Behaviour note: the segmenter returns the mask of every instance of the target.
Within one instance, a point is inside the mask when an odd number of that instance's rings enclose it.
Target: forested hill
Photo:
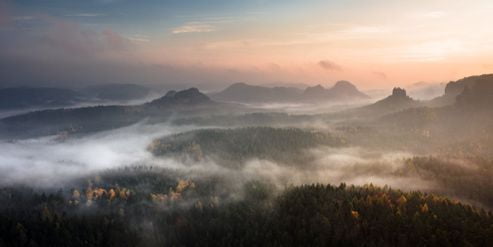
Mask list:
[[[78,133],[86,133],[117,128],[130,125],[146,119],[156,122],[165,121],[173,114],[179,114],[185,116],[199,114],[212,110],[217,113],[231,109],[237,109],[238,106],[223,104],[219,104],[211,100],[205,95],[195,88],[179,91],[180,92],[171,91],[162,97],[145,104],[139,105],[116,105],[87,107],[68,109],[61,109],[38,111],[33,112],[0,119],[0,137],[9,138],[23,138],[50,135],[64,135]]]
[[[165,137],[156,140],[151,143],[148,148],[155,156],[177,156],[184,159],[191,158],[195,161],[202,161],[206,159],[211,159],[224,166],[235,167],[241,166],[244,162],[254,158],[279,162],[285,164],[289,164],[296,165],[305,164],[312,158],[309,149],[321,146],[329,146],[336,147],[345,145],[344,139],[326,132],[295,128],[251,127],[246,128],[224,129],[207,129],[197,130]]]

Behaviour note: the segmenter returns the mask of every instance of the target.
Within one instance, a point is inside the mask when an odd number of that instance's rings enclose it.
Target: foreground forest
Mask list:
[[[236,190],[220,188],[227,185],[223,178],[210,178],[203,180],[177,179],[175,174],[164,170],[139,167],[115,171],[97,176],[97,180],[78,184],[85,187],[46,192],[25,188],[5,188],[0,191],[2,202],[0,214],[0,246],[318,246],[427,246],[434,245],[489,246],[493,244],[493,214],[440,196],[418,192],[408,192],[370,185],[362,186],[351,186],[344,184],[337,186],[319,184],[289,187],[279,191],[269,182],[251,180]]]

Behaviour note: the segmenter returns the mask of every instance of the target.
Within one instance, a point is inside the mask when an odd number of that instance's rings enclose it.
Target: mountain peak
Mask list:
[[[312,87],[309,87],[307,88],[319,90],[324,90],[325,88],[320,84],[318,84]]]
[[[229,86],[225,89],[217,93],[210,95],[215,100],[221,101],[238,102],[253,102],[257,103],[262,102],[284,102],[292,100],[296,98],[301,94],[301,90],[296,88],[288,87],[269,87],[258,85],[252,85],[242,82],[238,82],[240,83],[235,83]]]
[[[309,87],[308,86],[305,90],[305,94],[307,92],[315,92],[322,91],[326,90],[322,85],[318,84],[317,85]]]
[[[420,106],[420,102],[413,99],[407,95],[406,90],[398,87],[395,87],[392,92],[392,94],[385,98],[371,105],[364,107],[364,109],[369,110],[376,112],[387,114],[395,112],[414,107]]]
[[[343,80],[336,82],[336,84],[332,87],[335,88],[341,88],[356,89],[356,87],[351,83],[348,81]]]
[[[253,85],[250,85],[244,82],[236,82],[238,83],[234,83],[230,85],[230,86],[226,88],[226,90],[228,89],[235,88],[239,88],[250,87]]]
[[[149,103],[153,105],[172,104],[196,104],[207,103],[211,102],[210,98],[204,94],[200,92],[197,88],[191,88],[184,90],[180,91],[176,91],[172,90],[167,92],[166,95]]]
[[[359,91],[356,86],[351,83],[351,82],[343,80],[337,82],[336,83],[333,87],[328,90],[332,97],[343,99],[365,99],[369,98],[367,95]]]
[[[399,87],[395,87],[392,92],[392,96],[399,97],[407,97],[407,94],[405,89]]]
[[[171,98],[175,96],[176,92],[175,90],[171,90],[167,92],[164,97]]]
[[[316,85],[311,87],[307,87],[304,91],[304,95],[309,97],[312,99],[324,98],[326,96],[327,92],[325,88],[322,85],[318,84]]]

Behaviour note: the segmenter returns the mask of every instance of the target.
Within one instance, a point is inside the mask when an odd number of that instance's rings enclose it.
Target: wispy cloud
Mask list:
[[[67,14],[64,16],[69,17],[97,17],[106,16],[106,14],[98,13],[75,13],[71,14]]]
[[[429,41],[420,43],[410,46],[402,51],[401,56],[402,60],[413,61],[438,61],[443,60],[447,57],[460,54],[466,54],[470,53],[470,50],[466,44],[461,40],[455,40],[451,39],[449,40],[443,40]]]
[[[340,31],[341,33],[350,34],[376,34],[385,33],[389,32],[389,29],[387,27],[379,26],[352,26],[352,27]]]
[[[172,31],[173,34],[188,33],[198,33],[211,32],[216,31],[216,27],[212,25],[207,23],[197,22],[188,22],[181,26],[174,28]]]
[[[132,41],[141,42],[150,42],[150,37],[146,35],[136,34],[135,35],[129,36],[127,38]]]
[[[388,77],[386,73],[379,71],[373,71],[372,74],[378,78],[383,80],[387,80]]]
[[[12,19],[15,21],[27,21],[32,20],[37,18],[33,16],[14,16]]]
[[[209,24],[218,23],[230,23],[239,21],[242,18],[232,16],[222,15],[218,16],[218,15],[179,15],[175,17],[185,20],[185,22],[190,23],[205,23]]]
[[[329,71],[341,71],[343,70],[341,66],[331,61],[327,60],[322,60],[318,62],[318,65],[322,68]]]

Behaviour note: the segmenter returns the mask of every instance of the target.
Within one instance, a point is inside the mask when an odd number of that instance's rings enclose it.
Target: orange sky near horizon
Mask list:
[[[479,1],[472,3],[454,1],[447,4],[443,1],[430,1],[436,4],[427,4],[416,0],[417,5],[403,4],[377,5],[360,10],[356,10],[349,16],[324,16],[323,11],[314,11],[310,15],[292,16],[286,19],[282,16],[277,19],[247,22],[241,28],[234,30],[238,25],[227,24],[219,25],[213,30],[181,33],[165,37],[160,42],[156,42],[142,51],[147,60],[158,63],[193,64],[206,67],[227,68],[238,70],[256,70],[264,76],[264,80],[293,81],[315,84],[332,84],[337,80],[352,80],[364,88],[373,88],[412,84],[419,81],[442,82],[459,79],[466,76],[493,72],[493,31],[490,26],[493,21],[493,2]],[[368,11],[368,15],[354,16],[365,10]]]
[[[37,61],[41,58],[31,56],[50,57],[50,62],[65,64],[77,57],[77,62],[95,63],[92,59],[97,58],[97,62],[137,64],[179,67],[204,73],[204,81],[243,82],[255,84],[279,82],[332,85],[336,80],[349,80],[364,89],[403,86],[422,81],[431,82],[446,82],[467,76],[493,72],[493,32],[491,28],[493,21],[493,1],[430,0],[400,1],[369,0],[327,1],[318,0],[308,1],[291,0],[285,1],[270,1],[258,0],[247,2],[214,0],[202,9],[188,1],[186,6],[174,1],[165,1],[161,4],[144,3],[129,7],[130,1],[116,1],[101,1],[103,5],[94,6],[81,4],[76,12],[59,13],[63,2],[48,8],[44,6],[17,6],[12,0],[8,12],[2,16],[6,23],[15,23],[18,32],[5,27],[11,36],[20,36],[12,41],[0,42],[0,46],[12,42],[19,52],[12,55]],[[39,45],[25,32],[30,32],[39,40],[50,40],[49,46],[58,45],[53,51],[46,45]],[[128,10],[131,15],[125,17],[111,11],[118,8]],[[80,57],[74,56],[74,50],[83,47]],[[130,10],[142,7],[142,13],[134,13]],[[152,77],[157,83],[165,74]],[[52,36],[39,38],[40,33],[47,33]],[[113,78],[104,71],[104,78]],[[107,12],[101,11],[101,6],[108,8]],[[144,74],[142,81],[150,81]],[[60,52],[60,46],[69,52]],[[89,57],[86,51],[95,53]],[[4,46],[9,52],[14,49]],[[131,79],[138,81],[139,76]]]

